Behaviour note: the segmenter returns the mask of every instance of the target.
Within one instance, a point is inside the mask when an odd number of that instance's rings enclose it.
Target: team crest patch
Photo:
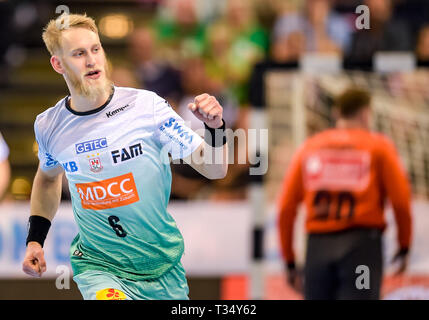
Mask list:
[[[90,169],[92,172],[97,173],[101,171],[102,171],[103,167],[100,158],[98,157],[97,156],[99,156],[98,152],[96,156],[95,156],[96,155],[87,156],[89,161]]]
[[[106,289],[103,289],[96,292],[96,300],[126,300],[126,295],[121,290],[110,288]]]

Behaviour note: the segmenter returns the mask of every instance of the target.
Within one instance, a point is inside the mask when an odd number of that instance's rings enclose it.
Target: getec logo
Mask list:
[[[87,209],[99,210],[119,207],[131,204],[138,201],[139,199],[138,193],[132,173],[127,173],[127,174],[112,178],[96,182],[76,184],[77,191],[80,195],[82,208]]]
[[[96,150],[108,147],[106,138],[102,138],[98,139],[79,143],[75,145],[76,150],[76,154],[79,154]]]
[[[109,118],[124,110],[129,107],[129,104],[128,104],[124,106],[109,112],[106,112],[107,119],[108,118]]]
[[[129,160],[134,158],[143,154],[142,147],[141,143],[140,143],[129,146],[128,148],[123,148],[120,150],[115,150],[111,151],[112,159],[113,160],[113,164],[115,164]]]

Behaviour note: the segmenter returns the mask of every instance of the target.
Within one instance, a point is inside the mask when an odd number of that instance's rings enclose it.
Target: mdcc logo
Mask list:
[[[82,208],[87,209],[99,210],[119,207],[131,204],[140,200],[132,173],[127,173],[127,174],[105,180],[94,182],[76,184],[77,191],[80,195]]]

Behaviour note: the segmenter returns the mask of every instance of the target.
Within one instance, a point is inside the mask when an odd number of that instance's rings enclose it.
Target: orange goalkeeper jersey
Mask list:
[[[409,248],[411,236],[410,189],[405,172],[401,165],[395,148],[392,142],[382,135],[361,129],[331,129],[318,134],[308,139],[295,155],[289,167],[283,183],[279,201],[279,232],[282,253],[287,262],[295,261],[292,242],[294,221],[299,203],[304,200],[306,211],[306,229],[308,233],[328,233],[355,227],[375,227],[383,230],[386,225],[383,213],[386,196],[391,201],[398,229],[398,239],[400,248]]]

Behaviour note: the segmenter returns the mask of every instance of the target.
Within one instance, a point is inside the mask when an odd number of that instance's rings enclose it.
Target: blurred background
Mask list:
[[[53,1],[43,0],[23,1],[0,0],[0,131],[9,148],[10,180],[4,172],[0,179],[8,182],[0,206],[0,288],[0,299],[81,299],[72,280],[69,289],[58,290],[55,285],[59,272],[57,266],[68,265],[68,246],[76,232],[66,180],[63,184],[62,203],[45,245],[49,271],[43,279],[32,280],[21,272],[32,183],[38,163],[33,127],[35,117],[69,93],[61,76],[52,70],[41,36],[43,28],[49,20],[58,16],[56,6],[67,5],[71,13],[86,13],[97,21],[101,40],[112,68],[114,85],[150,89],[168,100],[175,110],[195,129],[203,127],[185,108],[196,95],[206,92],[216,96],[224,108],[226,127],[244,130],[245,134],[230,140],[230,164],[227,178],[216,181],[204,179],[186,165],[172,164],[173,178],[171,199],[169,208],[185,238],[185,253],[183,261],[188,276],[191,299],[299,299],[300,295],[286,285],[276,231],[276,197],[293,151],[309,136],[333,125],[332,105],[335,96],[352,83],[370,89],[374,99],[374,130],[385,133],[395,142],[413,188],[414,239],[409,272],[401,278],[387,277],[383,289],[383,297],[429,298],[429,256],[423,247],[429,240],[425,233],[429,223],[429,71],[429,1],[421,0],[216,0]],[[396,248],[395,230],[389,207],[387,213],[389,225],[385,235],[386,271],[389,259]],[[359,30],[355,23],[360,15],[355,10],[362,3],[370,9],[370,28]],[[304,239],[302,211],[297,222],[296,243],[298,260],[303,258]],[[257,134],[256,144],[248,135],[249,129],[268,129],[268,140]],[[250,174],[252,168],[261,167],[263,162],[268,163],[268,170],[256,175]]]

